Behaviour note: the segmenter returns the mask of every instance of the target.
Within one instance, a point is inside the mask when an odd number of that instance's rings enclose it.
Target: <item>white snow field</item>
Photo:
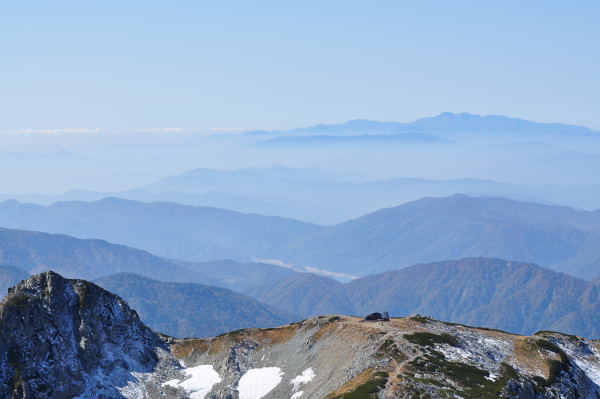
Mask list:
[[[263,397],[276,387],[281,382],[283,373],[279,367],[266,367],[262,368],[250,369],[243,375],[238,384],[239,399],[259,399]]]
[[[292,395],[291,399],[297,399],[301,397],[304,391],[299,391],[300,386],[309,383],[315,376],[315,371],[311,368],[304,370],[301,374],[290,380],[290,384],[293,384],[293,390],[294,394]]]
[[[180,387],[190,393],[190,399],[204,399],[206,395],[210,392],[214,384],[221,382],[221,379],[219,375],[214,369],[212,365],[200,365],[195,367],[187,368],[183,370],[184,374],[190,378],[183,380],[178,380],[176,379],[168,381],[162,384],[174,387]]]

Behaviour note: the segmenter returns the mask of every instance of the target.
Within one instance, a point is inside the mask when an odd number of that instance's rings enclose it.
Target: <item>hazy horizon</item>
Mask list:
[[[0,52],[7,55],[0,64],[0,192],[7,197],[32,193],[57,195],[74,189],[110,193],[135,190],[193,169],[231,170],[278,165],[294,168],[318,167],[336,175],[336,181],[363,182],[399,178],[447,180],[480,179],[515,185],[600,186],[600,140],[588,131],[568,126],[530,124],[525,121],[582,126],[600,132],[600,47],[599,2],[585,1],[572,8],[552,1],[486,3],[467,1],[418,3],[385,1],[369,4],[357,1],[305,2],[205,2],[109,1],[81,3],[61,0],[53,2],[0,3]],[[586,197],[596,197],[593,189],[576,194],[543,192],[517,189],[518,196],[586,208],[600,206]],[[277,195],[286,198],[286,212],[300,203],[315,202],[313,191],[292,194],[291,190]],[[355,119],[389,122],[362,126],[328,127]],[[468,120],[464,112],[476,115],[505,115],[485,122]],[[176,194],[208,194],[212,191],[181,186]],[[250,193],[233,190],[221,194],[246,197]],[[426,192],[409,189],[405,200]],[[252,192],[250,201],[270,202]],[[254,130],[268,130],[267,134],[243,135]],[[374,200],[385,194],[371,192]]]

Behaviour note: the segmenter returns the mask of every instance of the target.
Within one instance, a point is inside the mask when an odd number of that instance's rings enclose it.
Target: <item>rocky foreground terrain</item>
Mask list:
[[[278,328],[242,330],[207,339],[174,339],[151,330],[141,322],[136,312],[117,296],[87,281],[65,279],[56,273],[48,272],[31,277],[13,288],[0,306],[0,398],[229,398],[233,399],[380,398],[600,398],[600,342],[553,332],[540,332],[532,336],[513,335],[505,332],[446,323],[420,316],[397,318],[390,321],[364,322],[360,318],[343,316],[321,316]]]

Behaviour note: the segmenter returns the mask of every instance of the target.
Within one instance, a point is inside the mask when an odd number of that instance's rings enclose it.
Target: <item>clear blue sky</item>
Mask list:
[[[407,121],[445,111],[502,114],[536,120],[583,124],[600,130],[600,1],[325,1],[153,1],[149,0],[43,1],[1,1],[0,6],[0,129],[85,127],[89,128],[218,127],[265,128],[291,127],[358,118]]]

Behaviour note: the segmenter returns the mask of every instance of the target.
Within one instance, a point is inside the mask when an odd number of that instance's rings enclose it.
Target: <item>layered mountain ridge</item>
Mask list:
[[[30,275],[49,269],[55,270],[65,276],[73,278],[95,279],[121,273],[137,274],[163,281],[176,282],[190,282],[221,287],[239,291],[262,282],[269,282],[295,274],[295,270],[262,263],[240,263],[229,260],[221,260],[205,262],[188,262],[158,257],[146,251],[97,239],[82,239],[60,234],[51,234],[41,232],[0,228],[0,266],[0,278],[8,279],[0,294],[5,294],[7,287],[16,283]]]
[[[0,230],[0,263],[20,265],[0,267],[0,279],[6,288],[45,268],[52,268],[68,277],[95,279],[138,306],[143,320],[151,326],[174,336],[209,336],[240,328],[266,327],[320,314],[366,314],[376,305],[396,315],[419,313],[450,321],[497,328],[526,335],[541,329],[551,329],[592,337],[600,337],[599,300],[598,285],[522,262],[483,258],[473,258],[419,265],[363,277],[346,285],[327,277],[308,273],[303,274],[287,268],[259,263],[242,264],[227,260],[202,263],[193,263],[161,259],[146,252],[97,240],[82,240],[66,236],[24,231]],[[194,307],[211,306],[214,310],[201,316]],[[178,306],[186,310],[181,314],[176,310]],[[588,219],[576,223],[591,223]],[[568,210],[567,214],[579,215]]]
[[[156,255],[190,261],[206,261],[226,258],[244,262],[271,260],[293,265],[299,270],[310,267],[326,271],[362,276],[422,263],[469,257],[492,257],[529,262],[584,279],[598,278],[600,239],[600,213],[575,210],[567,207],[551,206],[492,197],[474,197],[455,195],[447,198],[427,198],[382,210],[332,226],[322,226],[284,218],[245,214],[213,208],[185,206],[171,203],[143,203],[110,198],[94,202],[62,202],[47,207],[13,202],[0,203],[0,224],[12,228],[42,230],[52,233],[71,234],[80,238],[101,238],[149,251]]]
[[[590,280],[598,274],[599,259],[595,254],[600,245],[600,215],[596,212],[583,212],[564,207],[550,206],[498,198],[476,198],[463,195],[455,195],[447,198],[426,198],[391,208],[381,210],[322,230],[318,233],[298,240],[282,251],[281,258],[290,263],[308,264],[315,267],[354,274],[359,276],[422,263],[469,257],[490,257],[521,260]]]
[[[317,134],[344,135],[371,134],[395,134],[405,132],[427,132],[440,133],[449,132],[453,133],[468,132],[475,132],[480,134],[499,133],[524,133],[544,135],[568,135],[572,137],[585,136],[600,136],[600,132],[581,126],[563,124],[559,123],[543,123],[517,118],[500,115],[480,115],[467,112],[458,113],[444,112],[437,115],[423,118],[407,123],[389,121],[385,122],[365,119],[355,119],[335,124],[320,124],[303,128],[298,128],[285,131],[252,131],[247,134],[305,135],[309,136]]]
[[[153,255],[145,251],[97,239],[81,239],[61,234],[50,234],[41,232],[0,228],[0,264],[17,266],[31,275],[45,270],[52,269],[69,277],[92,279],[122,272],[139,273],[156,276],[156,278],[174,281],[192,281],[208,283],[218,283],[216,279],[171,263],[166,260]]]

